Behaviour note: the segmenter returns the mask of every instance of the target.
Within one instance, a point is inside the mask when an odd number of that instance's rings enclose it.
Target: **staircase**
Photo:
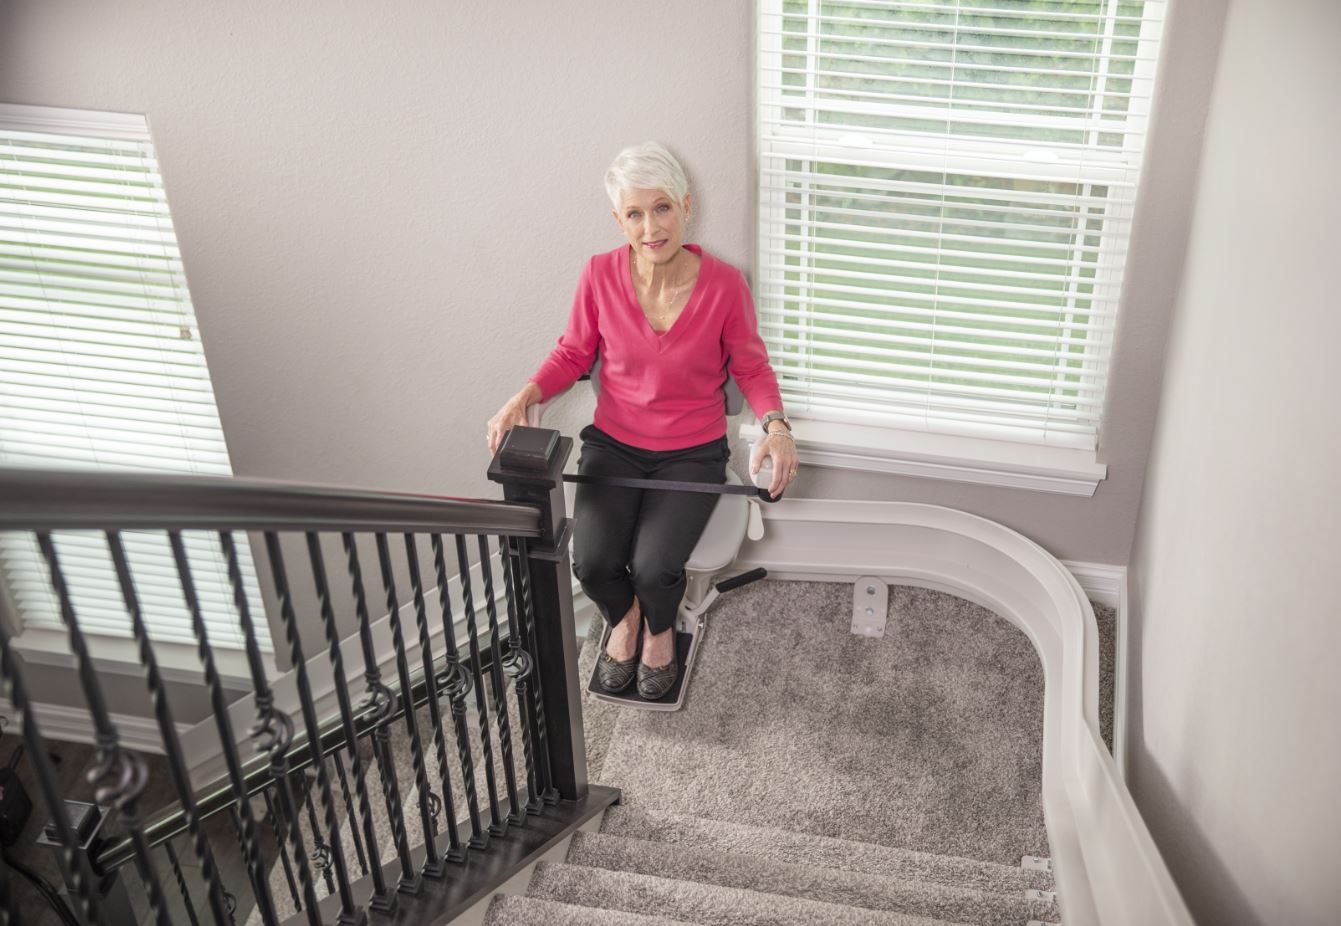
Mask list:
[[[691,817],[657,817],[619,806],[608,811],[598,833],[576,833],[563,863],[543,862],[537,866],[525,896],[496,896],[484,921],[489,926],[595,924],[772,924],[910,926],[951,923],[990,926],[1022,926],[1029,921],[1060,922],[1060,914],[1052,901],[1029,898],[1027,891],[1052,891],[1050,874],[985,862]]]
[[[985,778],[976,770],[982,757],[958,757],[952,764],[966,780],[925,789],[926,803],[891,813],[905,787],[916,787],[924,763],[945,779],[944,754],[961,751],[951,732],[918,745],[899,734],[909,724],[916,692],[939,688],[924,707],[944,702],[977,714],[1002,701],[1026,718],[1017,734],[971,733],[994,762],[1036,775],[1027,744],[1011,743],[1039,721],[1041,678],[1027,671],[1028,645],[1013,628],[983,609],[942,594],[902,588],[894,594],[896,621],[885,640],[854,639],[843,622],[850,617],[851,586],[770,582],[724,599],[712,616],[688,703],[681,715],[655,716],[585,700],[592,773],[622,786],[626,802],[607,811],[597,832],[576,832],[562,860],[537,864],[524,895],[498,895],[490,902],[484,924],[871,924],[986,924],[998,926],[1061,922],[1050,872],[1020,867],[1021,855],[1046,849],[1034,828],[1014,822],[1037,811],[1037,798],[1030,788],[984,802],[973,780],[1019,783],[1009,768]],[[827,671],[841,655],[852,676],[829,683],[852,688],[828,693],[825,716],[834,744],[864,729],[877,751],[891,735],[905,746],[899,761],[850,764],[850,776],[818,799],[803,783],[814,776],[795,755],[780,768],[762,763],[754,741],[812,737],[804,708],[760,719],[754,732],[741,737],[723,723],[712,736],[710,718],[752,710],[741,677],[751,658],[762,658],[785,689],[809,673]],[[794,652],[793,665],[774,664],[762,635],[770,620],[788,628],[783,645]],[[888,770],[889,789],[876,809],[864,796],[881,767]],[[848,763],[821,750],[810,758],[815,769]],[[588,672],[597,641],[593,632],[584,648],[579,671]],[[656,783],[655,762],[640,755],[677,757]],[[855,693],[868,686],[886,693],[861,703]],[[983,822],[973,808],[989,805],[1000,817]],[[960,845],[977,858],[926,849]],[[734,768],[740,777],[711,774],[713,767]],[[1013,836],[1017,850],[1010,865],[1004,858]],[[946,677],[973,678],[971,684],[941,683]],[[947,819],[957,803],[964,820]],[[832,833],[860,832],[860,840]],[[723,708],[723,697],[742,707]],[[786,818],[792,826],[768,824]]]

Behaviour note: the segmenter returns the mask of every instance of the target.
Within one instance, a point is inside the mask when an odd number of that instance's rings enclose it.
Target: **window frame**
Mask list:
[[[991,435],[990,429],[973,425],[956,434],[953,425],[934,432],[913,423],[862,423],[856,415],[803,411],[793,413],[799,459],[809,466],[847,469],[1091,496],[1108,472],[1097,456],[1109,400],[1107,385],[1112,376],[1113,336],[1119,306],[1129,235],[1102,235],[1100,240],[1089,315],[1107,311],[1113,320],[1101,333],[1103,356],[1098,362],[1087,352],[1080,368],[1080,382],[1103,387],[1096,434],[1088,445],[1033,443]],[[801,14],[784,13],[785,0],[758,0],[756,7],[754,159],[756,174],[756,278],[761,326],[786,289],[783,274],[766,270],[770,240],[787,221],[785,195],[765,183],[765,172],[786,173],[787,159],[823,163],[827,154],[841,163],[914,170],[920,165],[972,174],[984,170],[978,161],[1006,148],[987,139],[957,140],[953,158],[915,133],[879,132],[882,145],[854,158],[854,148],[840,143],[844,127],[780,126],[782,110],[795,101],[785,100],[781,69],[784,54],[803,54],[784,50],[784,20]],[[1073,148],[1076,158],[1059,162],[1012,159],[1010,175],[1026,179],[1060,179],[1092,185],[1122,183],[1127,170],[1142,169],[1148,146],[1135,150],[1136,132],[1124,132],[1123,149]],[[1131,80],[1134,87],[1153,82],[1155,64],[1149,50],[1167,12],[1162,0],[1152,0],[1154,12],[1142,22]],[[1137,122],[1142,136],[1149,134],[1151,94],[1133,92],[1123,127]],[[1104,221],[1131,226],[1136,198],[1136,191],[1113,204]],[[983,117],[1001,125],[1039,124],[1038,119],[991,111]],[[788,33],[807,38],[806,58],[818,56],[818,32],[808,27],[806,33]],[[753,419],[741,424],[740,437],[753,440],[759,434]],[[819,0],[810,0],[807,17],[818,13]],[[864,109],[861,103],[838,103],[838,108]],[[1086,134],[1099,132],[1097,119]]]
[[[45,133],[92,136],[111,140],[148,141],[153,148],[152,130],[145,115],[0,102],[0,123],[7,128]],[[62,629],[25,626],[24,619],[8,588],[0,582],[0,620],[11,635],[11,641],[27,663],[62,668],[77,668],[77,661],[70,649],[68,632]],[[134,638],[109,635],[81,628],[85,636],[98,642],[91,659],[100,672],[142,677],[139,649]],[[198,685],[201,671],[198,648],[194,642],[154,640],[154,651],[165,681]],[[245,649],[228,641],[211,639],[211,649],[222,685],[229,690],[251,690],[251,674]],[[279,651],[270,616],[271,606],[263,578],[256,572],[264,617],[272,645],[261,649],[262,663],[271,678],[280,674]],[[258,562],[251,535],[247,535],[248,548],[252,548],[252,562]]]

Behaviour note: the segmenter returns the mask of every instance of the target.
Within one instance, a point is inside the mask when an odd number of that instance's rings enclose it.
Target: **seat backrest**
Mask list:
[[[727,374],[723,387],[725,403],[725,412],[727,416],[733,416],[739,414],[744,404],[744,397],[735,380]],[[588,376],[593,392],[599,394],[600,389],[599,374],[601,359],[598,354],[588,374]]]

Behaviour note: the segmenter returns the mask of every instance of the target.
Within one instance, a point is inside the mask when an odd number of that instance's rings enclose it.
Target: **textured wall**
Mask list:
[[[229,2],[60,0],[0,3],[0,101],[148,114],[236,474],[497,498],[498,488],[485,480],[484,421],[524,381],[561,331],[584,259],[622,243],[603,185],[604,169],[620,146],[656,137],[685,160],[695,192],[695,238],[732,264],[748,266],[753,238],[751,161],[752,3],[703,1],[634,6],[614,1],[488,3]],[[552,422],[572,434],[591,405],[585,389]],[[66,701],[58,679],[36,680],[43,700]],[[308,652],[321,639],[309,610]]]
[[[1130,757],[1133,793],[1200,923],[1333,925],[1341,914],[1341,805],[1335,785],[1341,777],[1341,679],[1334,664],[1341,645],[1335,578],[1341,571],[1341,494],[1335,478],[1341,443],[1335,353],[1341,334],[1334,270],[1341,185],[1335,166],[1341,123],[1336,91],[1341,87],[1341,7],[1331,0],[1294,0],[1271,4],[1235,3],[1229,11],[1209,121],[1187,268],[1171,338],[1160,413],[1132,559]]]

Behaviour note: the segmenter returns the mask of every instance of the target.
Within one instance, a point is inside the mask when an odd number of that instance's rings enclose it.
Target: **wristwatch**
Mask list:
[[[769,434],[769,425],[774,421],[780,421],[789,433],[793,430],[790,422],[783,411],[775,410],[765,414],[760,423],[765,433]]]

